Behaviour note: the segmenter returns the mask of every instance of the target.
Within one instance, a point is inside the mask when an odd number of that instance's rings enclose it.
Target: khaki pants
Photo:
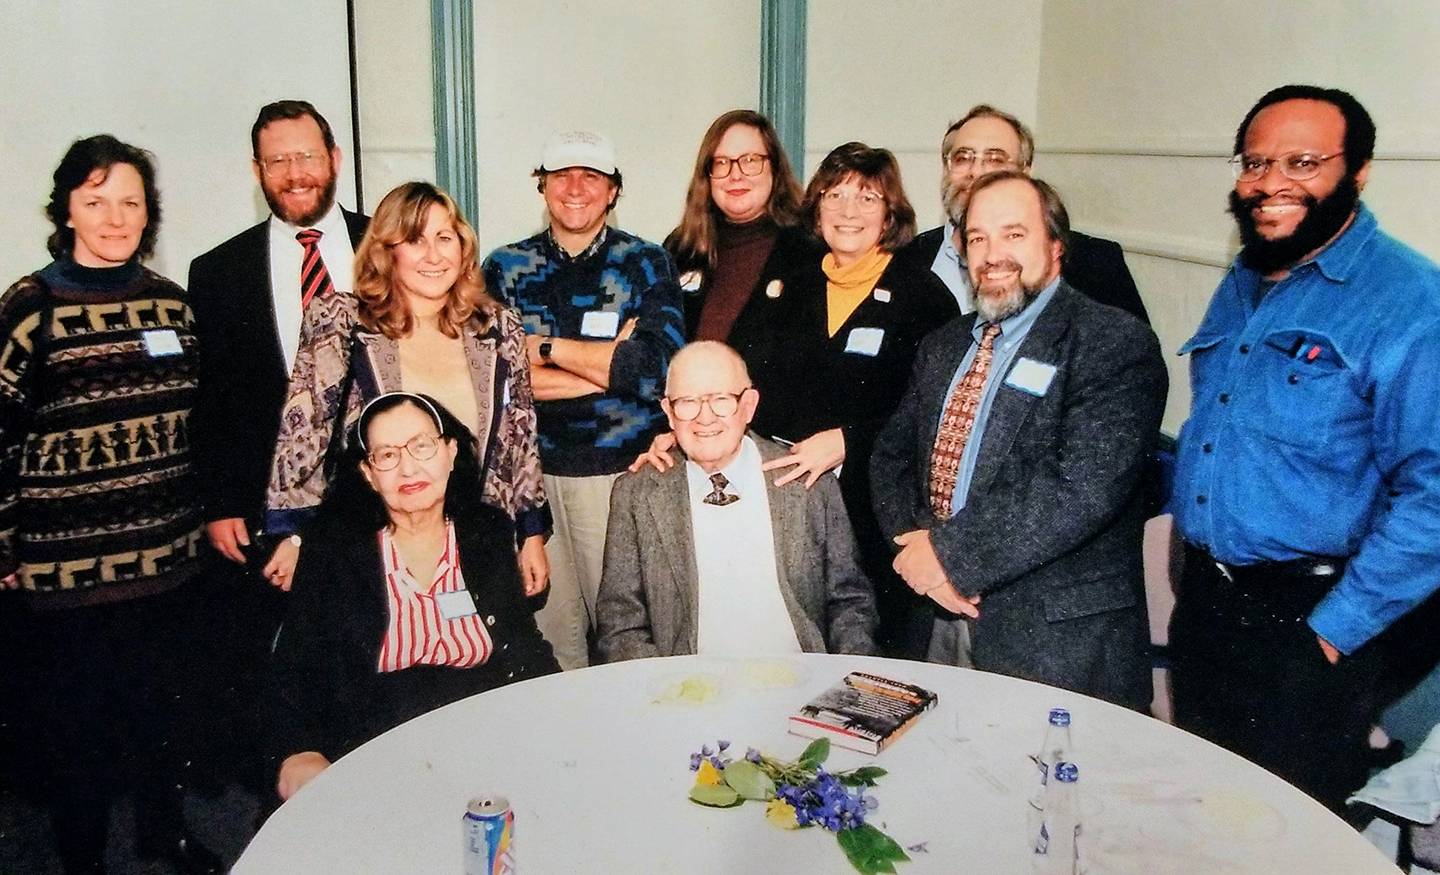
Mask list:
[[[596,625],[595,610],[602,573],[611,486],[619,473],[586,477],[543,476],[546,496],[553,515],[554,531],[546,546],[550,569],[550,583],[547,605],[536,614],[536,621],[544,638],[551,644],[558,662],[565,671],[589,665],[588,637]]]

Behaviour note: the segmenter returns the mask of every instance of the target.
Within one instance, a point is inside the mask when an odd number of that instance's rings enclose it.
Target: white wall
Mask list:
[[[1058,185],[1077,228],[1121,241],[1163,345],[1170,354],[1191,334],[1238,244],[1225,199],[1234,182],[1225,161],[1232,155],[1234,130],[1258,96],[1286,82],[1309,82],[1349,90],[1368,108],[1378,125],[1377,155],[1365,197],[1388,231],[1436,259],[1440,251],[1440,113],[1436,112],[1440,81],[1440,4],[1421,0],[1359,3],[1348,0],[1279,0],[1261,5],[1243,0],[1045,0],[1039,86],[1036,173]],[[1170,355],[1172,390],[1165,426],[1176,430],[1189,410],[1187,362]]]
[[[397,3],[392,0],[357,0],[355,7],[357,54],[357,83],[364,211],[370,213],[387,192],[400,183],[412,180],[434,181],[436,146],[434,134],[429,4],[416,2]]]
[[[0,176],[0,239],[0,284],[5,285],[50,261],[43,242],[52,229],[43,214],[56,164],[74,139],[105,131],[156,154],[164,214],[153,268],[183,283],[189,259],[268,214],[251,171],[249,129],[261,104],[283,97],[307,97],[327,115],[347,153],[350,137],[345,0],[316,0],[302,5],[274,0],[181,3],[170,0],[68,0],[62,3],[0,0],[0,33],[6,34],[0,65],[0,152],[6,165]],[[352,204],[354,184],[342,174],[340,198]]]
[[[576,2],[533,3],[528,0],[493,0],[475,5],[476,100],[480,214],[477,225],[482,251],[527,236],[544,227],[544,208],[530,173],[538,163],[545,138],[556,129],[589,128],[613,138],[625,185],[614,223],[658,243],[678,222],[699,139],[715,116],[731,108],[756,106],[759,92],[759,3],[755,0],[732,0],[696,4],[643,0],[611,0],[602,6]]]
[[[871,0],[810,0],[807,39],[806,152],[802,184],[831,148],[854,139],[895,152],[922,231],[941,223],[939,149],[946,127],[978,102],[989,102],[1028,120],[1034,117],[1040,72],[1041,0],[993,3],[970,0],[890,0],[879,5]]]

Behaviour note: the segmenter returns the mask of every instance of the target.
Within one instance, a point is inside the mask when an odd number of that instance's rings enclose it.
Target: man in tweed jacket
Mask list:
[[[799,482],[777,488],[759,465],[786,452],[783,447],[746,432],[759,400],[742,360],[731,348],[714,341],[688,345],[672,360],[663,403],[684,459],[662,471],[647,467],[618,479],[613,488],[598,612],[599,651],[604,661],[695,653],[748,656],[802,651],[872,654],[876,617],[871,584],[858,567],[854,538],[835,477],[825,477],[809,491]]]
[[[900,548],[895,568],[915,591],[929,596],[939,608],[929,655],[935,661],[962,662],[967,649],[975,667],[1048,683],[1137,708],[1149,705],[1151,689],[1141,555],[1143,513],[1140,474],[1162,416],[1168,380],[1156,337],[1139,319],[1079,294],[1059,276],[1068,218],[1054,189],[1017,171],[994,173],[976,182],[964,218],[976,312],[958,318],[923,340],[903,404],[877,439],[871,470],[878,519]],[[980,382],[983,386],[973,397],[973,427],[959,452],[952,446],[948,479],[935,449],[943,418],[956,416],[951,397]],[[988,369],[974,382],[972,365],[988,338]]]

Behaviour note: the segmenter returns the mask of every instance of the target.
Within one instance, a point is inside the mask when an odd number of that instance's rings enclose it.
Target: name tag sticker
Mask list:
[[[148,354],[152,357],[159,357],[182,354],[183,350],[177,332],[171,329],[144,330],[142,337]]]
[[[613,338],[617,336],[620,323],[620,316],[619,312],[597,311],[590,311],[585,313],[582,319],[581,334],[588,337]]]
[[[880,328],[868,327],[859,327],[851,330],[848,335],[846,346],[844,351],[848,353],[856,353],[869,356],[877,356],[884,338],[884,330]]]
[[[873,291],[873,296],[876,301],[882,303],[889,303],[892,298],[891,292],[885,289],[877,288]]]
[[[1013,366],[1003,385],[1015,388],[1037,397],[1045,396],[1057,370],[1055,365],[1047,364],[1028,358],[1022,358]]]
[[[470,592],[465,589],[441,593],[435,596],[436,604],[443,618],[447,620],[455,620],[477,614],[477,610]]]

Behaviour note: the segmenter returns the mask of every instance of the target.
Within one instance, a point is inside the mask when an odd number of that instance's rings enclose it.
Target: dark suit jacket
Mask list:
[[[1100,303],[1120,308],[1148,324],[1149,319],[1137,287],[1126,265],[1122,248],[1114,241],[1089,236],[1072,230],[1062,266],[1062,275],[1067,283]],[[939,251],[946,227],[942,226],[920,233],[898,256],[929,269]]]
[[[905,398],[877,441],[871,465],[876,512],[886,535],[927,527],[950,582],[965,596],[983,595],[971,649],[977,667],[1049,683],[1142,709],[1151,699],[1141,552],[1143,509],[1140,475],[1163,414],[1168,379],[1156,335],[1134,318],[1082,296],[1062,281],[1056,294],[1034,323],[1016,355],[1057,367],[1043,398],[1003,384],[994,397],[965,507],[947,521],[937,521],[929,507],[928,488],[932,451],[950,383],[972,343],[973,313],[955,320],[923,342]]]
[[[332,760],[407,719],[469,695],[559,670],[550,647],[542,638],[523,592],[514,555],[512,523],[502,511],[483,505],[456,524],[457,548],[465,581],[495,647],[486,663],[469,669],[420,666],[382,674],[376,669],[388,621],[388,606],[378,533],[355,531],[349,520],[322,517],[306,536],[286,617],[276,638],[273,657],[273,690],[270,699],[274,749],[280,757],[314,749]]]
[[[612,490],[603,575],[598,602],[598,648],[604,661],[695,653],[697,645],[698,578],[695,566],[688,483],[684,457],[677,450],[678,462],[662,473],[650,467],[619,477]],[[799,481],[775,488],[772,473],[766,479],[780,591],[802,650],[813,652],[872,654],[876,618],[872,588],[858,566],[854,539],[835,478],[826,475],[808,491]],[[785,454],[785,448],[757,436],[756,443],[765,462]],[[744,498],[734,511],[744,513]]]
[[[286,396],[289,376],[277,332],[270,280],[268,218],[191,261],[188,288],[200,350],[198,386],[191,422],[192,448],[206,521],[243,516],[254,528],[262,517],[281,408]],[[358,245],[369,218],[342,210],[353,245]]]

